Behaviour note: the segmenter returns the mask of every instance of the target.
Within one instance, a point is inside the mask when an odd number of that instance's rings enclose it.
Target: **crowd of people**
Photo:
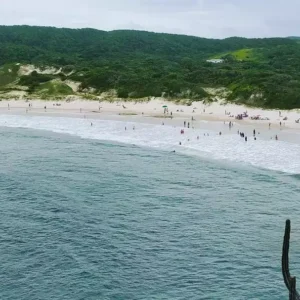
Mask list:
[[[246,142],[248,142],[248,137],[245,132],[241,132],[239,129],[237,132],[240,137]],[[253,138],[256,142],[257,138],[257,135],[261,134],[259,133],[261,132],[256,132],[256,129],[253,129]],[[190,123],[185,121],[183,123],[184,128],[190,128]],[[230,131],[234,125],[234,123],[230,121],[228,124]],[[278,140],[278,135],[276,134],[275,136],[271,136],[271,140],[272,139]],[[181,136],[185,134],[185,130],[181,128],[180,132]],[[204,133],[204,136],[209,136],[209,133]],[[222,135],[222,131],[220,131],[218,135],[220,136]],[[201,139],[200,138],[198,134],[197,136],[197,140]],[[271,126],[271,122],[269,125],[269,130]],[[179,142],[179,145],[182,145],[182,142]],[[224,122],[224,126],[225,125],[228,123]],[[280,121],[280,126],[282,126],[281,122]]]
[[[185,130],[194,129],[194,127],[191,127],[191,123],[187,121],[183,121],[183,128],[180,129],[180,135],[185,135]],[[249,138],[246,134],[246,133],[239,130],[237,132],[240,137],[246,142],[250,141],[249,140]],[[257,139],[257,135],[260,135],[260,132],[257,132],[256,129],[253,129],[253,138],[255,142]],[[234,127],[234,123],[230,121],[228,124],[230,130]],[[278,140],[278,136],[276,133],[276,135],[271,137],[271,139],[273,139]],[[209,133],[205,133],[203,134],[205,137],[209,137],[210,135]],[[218,131],[220,132],[216,135],[222,136],[222,131]],[[197,134],[196,139],[199,140],[200,138],[199,134],[198,136]],[[179,145],[181,145],[184,143],[181,141],[179,141]],[[132,130],[135,130],[135,126],[133,124]],[[163,123],[162,121],[162,125],[165,125],[164,121]],[[226,121],[225,123],[224,121],[224,125],[227,125]],[[127,127],[125,127],[125,131],[127,131]],[[269,127],[271,127],[271,124],[269,124]],[[191,139],[186,140],[189,142],[190,140]],[[92,126],[93,126],[92,122],[91,125]]]

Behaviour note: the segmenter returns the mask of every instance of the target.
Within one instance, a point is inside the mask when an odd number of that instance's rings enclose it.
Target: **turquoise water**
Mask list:
[[[257,299],[276,300],[289,299],[281,275],[280,263],[283,233],[286,218],[292,218],[292,234],[291,255],[292,273],[300,276],[300,233],[299,202],[300,183],[298,175],[271,171],[249,166],[217,161],[181,154],[100,140],[83,139],[79,137],[31,129],[0,127],[0,190],[1,194],[0,243],[1,286],[0,299],[79,299]]]

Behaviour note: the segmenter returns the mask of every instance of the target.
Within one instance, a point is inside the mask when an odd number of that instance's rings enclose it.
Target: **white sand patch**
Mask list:
[[[100,98],[100,99],[104,100],[109,99],[113,99],[120,100],[117,97],[117,91],[115,90],[111,90],[106,92],[101,93]]]
[[[67,73],[63,72],[64,75],[69,76],[70,76],[75,73],[75,70],[70,71],[72,72]]]
[[[219,95],[226,95],[230,94],[230,91],[228,89],[224,88],[203,88],[203,90],[207,92],[209,94],[214,96]]]
[[[5,98],[24,99],[25,96],[26,98],[27,92],[25,91],[11,91],[0,95],[0,99],[1,97],[1,96]]]
[[[64,83],[70,87],[74,92],[78,92],[80,84],[81,84],[80,82],[70,81],[72,80],[67,80],[62,83]]]
[[[55,75],[59,74],[62,70],[62,68],[56,69],[58,68],[52,67],[50,67],[40,68],[33,65],[22,65],[20,68],[18,73],[20,76],[25,75],[29,75],[34,71],[35,71],[40,74],[49,75]]]
[[[89,88],[87,88],[82,91],[83,93],[92,94],[96,92],[96,89],[91,87]]]
[[[8,83],[7,88],[10,88],[12,92],[25,91],[25,93],[28,89],[28,87],[26,86],[17,85],[13,83],[10,84],[9,85]]]
[[[19,70],[18,73],[20,76],[27,75],[31,74],[34,70],[35,72],[35,67],[32,65],[22,65]]]

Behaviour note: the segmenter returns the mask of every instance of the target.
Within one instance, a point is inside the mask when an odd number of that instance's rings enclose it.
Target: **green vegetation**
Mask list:
[[[253,53],[254,52],[253,49],[241,49],[233,52],[234,57],[238,60],[252,60],[254,56]]]
[[[59,29],[50,27],[0,26],[0,91],[21,87],[26,87],[28,93],[51,97],[62,96],[78,93],[92,99],[104,92],[115,90],[117,96],[128,99],[133,99],[163,96],[175,100],[186,99],[187,104],[193,101],[212,101],[214,95],[206,88],[227,88],[226,98],[230,101],[271,108],[300,108],[300,47],[299,40],[292,38],[248,39],[235,37],[222,40],[200,38],[187,36],[123,30],[108,32],[91,29]],[[57,72],[46,72],[34,71],[23,76],[18,63],[22,65],[31,64],[45,70],[48,66],[56,68]],[[75,92],[65,83],[66,79],[80,83],[79,91]],[[225,62],[216,64],[207,62],[211,58],[223,58]]]
[[[261,49],[254,49],[244,48],[246,49],[241,49],[234,51],[221,54],[215,56],[212,58],[219,59],[223,59],[227,60],[231,58],[231,60],[244,61],[256,61],[263,60],[264,58],[263,54],[262,56],[262,51],[259,50]]]
[[[12,83],[17,80],[18,76],[19,65],[13,64],[4,64],[0,69],[0,88]]]
[[[54,78],[53,76],[45,75],[37,73],[37,71],[33,71],[28,75],[27,76],[25,75],[21,76],[20,79],[18,83],[23,86],[28,86],[28,91],[31,93],[35,91],[37,89],[41,87],[43,83],[48,82]]]
[[[69,86],[65,84],[60,82],[51,81],[49,82],[43,83],[41,84],[37,87],[35,92],[40,95],[42,95],[45,97],[49,96],[47,97],[58,95],[69,95],[73,94],[73,90]]]

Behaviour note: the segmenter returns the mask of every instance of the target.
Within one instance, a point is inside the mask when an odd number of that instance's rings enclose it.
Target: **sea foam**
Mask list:
[[[111,141],[159,149],[159,150],[174,151],[191,155],[199,156],[205,158],[231,161],[236,163],[249,164],[258,167],[295,174],[300,174],[300,144],[280,141],[259,139],[255,141],[252,137],[247,143],[235,133],[219,136],[217,131],[196,129],[186,129],[184,135],[181,135],[179,127],[157,125],[140,123],[111,120],[92,120],[94,126],[91,126],[91,120],[75,118],[21,115],[0,115],[0,126],[45,130],[60,133],[73,135],[88,139],[94,139],[106,141]]]

